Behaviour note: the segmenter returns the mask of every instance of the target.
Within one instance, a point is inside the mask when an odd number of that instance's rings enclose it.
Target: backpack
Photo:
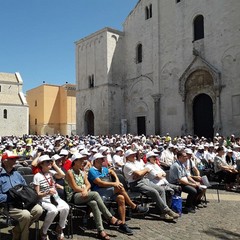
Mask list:
[[[9,189],[9,194],[11,197],[13,201],[13,207],[31,210],[39,201],[38,195],[35,190],[31,187],[26,185],[20,184],[17,185],[13,187],[14,188]]]

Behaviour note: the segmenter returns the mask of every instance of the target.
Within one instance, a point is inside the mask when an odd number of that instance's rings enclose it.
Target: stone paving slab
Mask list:
[[[111,235],[111,239],[120,240],[130,239],[134,240],[136,239],[159,240],[186,240],[190,239],[197,240],[216,240],[220,239],[227,240],[240,240],[240,193],[229,193],[225,191],[220,191],[220,203],[217,202],[217,197],[216,190],[212,189],[209,189],[207,195],[209,203],[207,208],[200,209],[194,214],[184,214],[174,223],[168,223],[160,220],[154,215],[149,215],[144,218],[132,218],[126,223],[133,228],[134,234],[133,236],[128,236],[119,232],[113,228],[105,230]],[[96,231],[90,229],[84,232],[76,231],[73,238],[75,240],[83,240],[96,239]],[[0,240],[10,240],[12,235],[3,233],[8,233],[9,229],[2,229]],[[56,239],[55,237],[50,239]]]

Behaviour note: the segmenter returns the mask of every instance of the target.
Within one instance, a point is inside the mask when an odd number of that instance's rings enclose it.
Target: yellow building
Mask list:
[[[76,130],[76,86],[72,84],[66,84],[61,86],[46,84],[44,84],[28,91],[27,92],[27,101],[29,105],[29,110],[30,134],[38,134],[42,135],[47,134],[51,135],[55,134],[68,135],[75,134]]]

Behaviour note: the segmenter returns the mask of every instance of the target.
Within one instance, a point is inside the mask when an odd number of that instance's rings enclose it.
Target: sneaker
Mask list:
[[[140,205],[137,205],[135,209],[132,210],[133,213],[141,214],[145,214],[150,210],[148,209],[150,208],[146,207]]]
[[[181,216],[177,213],[176,213],[170,209],[166,211],[167,214],[175,219]]]
[[[196,213],[196,210],[194,208],[188,207],[190,208],[186,208],[187,212],[190,213]]]
[[[125,234],[129,235],[133,235],[133,231],[126,225],[128,224],[121,224],[118,229],[118,231],[119,231]]]
[[[168,221],[170,221],[174,220],[174,218],[166,213],[162,213],[164,214],[160,214],[160,219]]]
[[[195,206],[198,208],[204,208],[204,205],[201,203],[200,203]]]

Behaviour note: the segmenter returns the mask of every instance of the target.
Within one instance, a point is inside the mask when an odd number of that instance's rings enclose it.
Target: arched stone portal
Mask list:
[[[214,133],[213,122],[213,103],[211,97],[206,94],[199,94],[194,98],[193,105],[193,124],[194,134],[195,134],[200,137],[203,136],[207,138],[212,138]]]
[[[88,110],[87,112],[86,110],[84,122],[85,123],[84,125],[85,131],[85,135],[94,135],[94,115],[92,111],[90,110]]]
[[[216,90],[214,86],[214,80],[212,76],[209,72],[204,69],[200,69],[191,73],[187,79],[185,83],[185,99],[184,103],[185,107],[185,127],[186,125],[185,133],[195,134],[199,136],[199,137],[203,136],[205,137],[212,138],[214,134],[214,128],[216,121],[217,107],[217,97]]]

